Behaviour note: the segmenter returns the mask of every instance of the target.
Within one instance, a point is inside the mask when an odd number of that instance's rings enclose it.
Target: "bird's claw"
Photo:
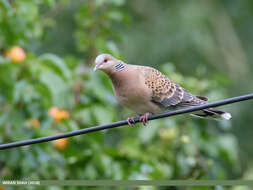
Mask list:
[[[152,114],[150,113],[147,113],[143,114],[141,117],[140,115],[140,120],[143,124],[145,127],[148,122],[148,117]]]
[[[128,125],[131,126],[135,126],[136,124],[135,119],[134,121],[134,117],[128,117],[127,120]]]

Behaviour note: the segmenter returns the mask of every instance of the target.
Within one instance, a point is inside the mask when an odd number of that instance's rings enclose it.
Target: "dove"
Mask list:
[[[134,65],[125,63],[109,54],[101,54],[96,57],[94,71],[100,70],[107,74],[111,81],[112,82],[114,94],[119,104],[133,111],[138,114],[143,125],[146,125],[148,121],[148,117],[153,114],[168,110],[186,107],[196,106],[208,103],[208,98],[201,96],[197,96],[193,95],[179,85],[173,82],[161,72],[154,68],[146,66]],[[220,120],[228,120],[232,117],[230,113],[218,110],[214,108],[208,108],[192,113],[191,115],[202,118],[206,118]],[[132,126],[135,125],[134,118],[129,116],[127,119],[128,125]]]

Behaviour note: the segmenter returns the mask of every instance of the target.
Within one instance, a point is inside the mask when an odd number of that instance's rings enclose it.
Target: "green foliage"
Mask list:
[[[75,17],[76,23],[77,21],[78,28],[75,33],[77,41],[77,46],[80,51],[84,52],[87,56],[88,62],[92,60],[100,52],[107,52],[112,54],[116,56],[120,56],[119,50],[114,40],[121,37],[111,30],[111,29],[115,23],[127,22],[128,18],[126,14],[122,11],[120,11],[120,7],[121,7],[125,4],[125,0],[99,1],[93,1],[87,0],[80,8]]]
[[[26,0],[22,1],[14,0],[16,1],[0,0],[0,26],[1,30],[0,41],[1,47],[5,47],[9,45],[19,45],[26,46],[29,39],[36,38],[40,37],[42,34],[43,28],[48,25],[46,23],[48,22],[47,18],[43,18],[43,15],[39,15],[39,6],[43,4],[49,6],[51,5],[51,1],[40,0],[34,1],[28,1]]]
[[[98,53],[107,52],[121,58],[123,53],[118,44],[123,43],[120,39],[129,37],[128,30],[121,30],[127,25],[131,26],[130,18],[139,15],[134,12],[134,8],[123,0],[90,0],[73,2],[40,0],[33,1],[17,0],[10,1],[0,0],[0,47],[1,51],[0,64],[0,143],[4,143],[21,140],[46,136],[112,122],[125,118],[132,114],[118,105],[113,95],[109,79],[102,72],[94,73],[90,65]],[[124,127],[69,138],[66,145],[61,144],[62,148],[57,148],[56,142],[45,143],[3,151],[0,157],[0,173],[3,179],[89,179],[222,179],[233,178],[241,174],[237,140],[231,132],[229,122],[208,121],[184,116],[162,119],[150,122],[147,127],[138,126],[134,128]],[[165,63],[157,67],[173,80],[195,94],[206,95],[212,100],[223,99],[227,93],[223,86],[230,84],[228,77],[220,73],[207,73],[210,66],[203,63],[195,72],[196,76],[183,76],[181,71],[167,59]],[[72,47],[76,47],[75,53],[65,56],[60,56],[52,52],[47,53],[48,48],[43,49],[43,39],[48,38],[52,30],[58,21],[53,15],[63,10],[74,6],[72,14],[66,13],[68,17],[73,17],[75,21],[75,27],[73,33],[75,40]],[[15,64],[8,58],[4,56],[6,50],[17,44],[25,49],[27,57],[24,61]],[[192,20],[187,23],[202,28],[200,15],[193,15]],[[200,44],[213,40],[204,35],[200,35],[201,39],[197,40],[197,49],[201,49]],[[176,51],[188,51],[177,46],[175,42],[171,50]],[[51,108],[57,108],[57,117],[64,111],[65,115],[57,119]],[[184,7],[190,12],[194,5],[190,3]],[[206,51],[213,52],[213,47],[207,46]],[[53,45],[60,42],[51,39]],[[198,39],[188,35],[184,38]],[[139,57],[140,62],[145,58]],[[65,34],[63,40],[69,36]],[[130,47],[135,46],[134,41]]]

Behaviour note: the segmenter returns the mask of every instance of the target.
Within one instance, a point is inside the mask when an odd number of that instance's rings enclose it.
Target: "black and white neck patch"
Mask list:
[[[122,70],[126,67],[125,66],[122,62],[120,62],[114,66],[115,71],[117,71],[117,72]]]

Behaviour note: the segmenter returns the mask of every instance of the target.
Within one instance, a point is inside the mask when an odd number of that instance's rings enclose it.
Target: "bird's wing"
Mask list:
[[[152,90],[152,101],[161,105],[166,108],[172,106],[194,106],[206,103],[207,99],[206,97],[196,96],[193,95],[188,92],[183,88],[177,84],[171,81],[163,74],[159,71],[153,68],[149,67],[141,67],[142,71],[144,74],[145,81],[145,85]]]

